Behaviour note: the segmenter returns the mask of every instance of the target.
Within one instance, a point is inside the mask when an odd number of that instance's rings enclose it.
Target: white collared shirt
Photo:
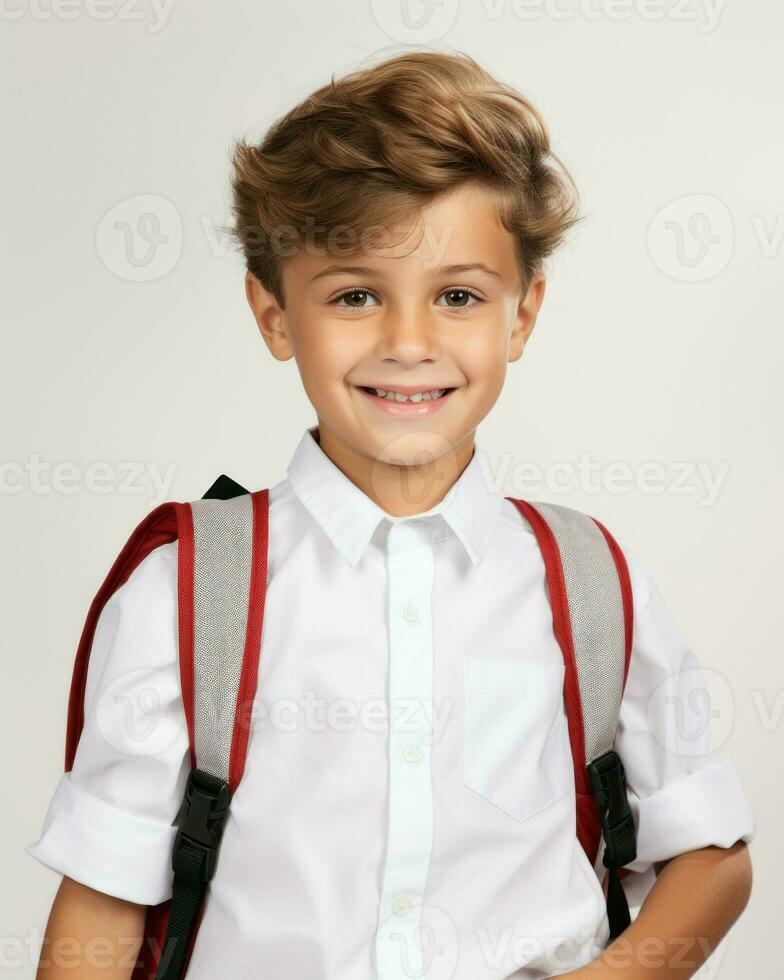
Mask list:
[[[553,633],[542,558],[531,529],[493,481],[486,457],[477,445],[472,460],[440,503],[421,515],[391,518],[355,486],[319,448],[315,426],[304,433],[283,480],[270,490],[269,574],[258,687],[244,778],[234,797],[189,970],[189,980],[256,980],[488,980],[541,978],[576,968],[599,955],[609,935],[600,878],[576,839],[574,781],[562,695],[563,659]],[[187,734],[177,678],[177,542],[152,551],[104,607],[96,632],[87,677],[85,721],[74,765],[56,786],[40,839],[26,851],[46,866],[107,894],[150,906],[171,897],[173,827],[188,773]],[[705,703],[692,695],[704,687],[698,662],[676,630],[661,597],[637,557],[625,547],[635,602],[633,651],[616,745],[625,766],[638,837],[638,856],[624,884],[633,903],[645,895],[653,880],[652,863],[710,844],[725,846],[754,835],[754,818],[732,764],[709,752],[707,726],[688,712]]]

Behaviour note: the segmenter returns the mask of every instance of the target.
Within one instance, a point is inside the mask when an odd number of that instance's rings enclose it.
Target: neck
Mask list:
[[[474,430],[450,451],[432,460],[413,465],[399,465],[368,457],[341,440],[320,420],[315,435],[320,448],[343,473],[370,499],[391,516],[410,516],[428,511],[442,500],[470,462],[474,452]]]

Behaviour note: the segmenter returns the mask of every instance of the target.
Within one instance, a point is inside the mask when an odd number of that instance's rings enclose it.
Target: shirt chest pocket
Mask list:
[[[463,657],[465,723],[463,739],[463,784],[520,822],[528,819],[560,798],[569,787],[571,764],[563,705],[564,663],[516,658]]]

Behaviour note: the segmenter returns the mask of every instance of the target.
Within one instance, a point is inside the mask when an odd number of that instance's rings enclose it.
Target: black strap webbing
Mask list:
[[[609,941],[615,940],[629,925],[631,921],[629,908],[623,886],[616,869],[608,869],[607,913],[610,930]]]
[[[624,767],[618,755],[614,750],[610,750],[590,763],[587,768],[599,810],[605,847],[603,862],[608,871],[607,912],[610,932],[609,941],[615,940],[631,923],[628,902],[617,870],[636,859],[636,842],[634,822],[628,800]]]
[[[155,980],[177,980],[181,977],[184,964],[185,954],[201,908],[207,883],[202,881],[202,871],[203,855],[197,850],[186,846],[180,848],[173,861],[175,873],[172,898],[166,934]]]
[[[231,793],[228,783],[199,769],[190,772],[179,817],[179,827],[175,840],[172,857],[174,876],[167,928],[155,980],[181,980],[189,943],[201,909],[208,883],[214,874],[220,842],[230,805]]]

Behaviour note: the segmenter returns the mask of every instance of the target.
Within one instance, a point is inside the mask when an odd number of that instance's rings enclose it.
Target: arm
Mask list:
[[[624,764],[637,834],[637,858],[626,866],[631,873],[645,873],[645,880],[630,878],[627,890],[641,907],[636,920],[592,962],[566,976],[639,980],[693,977],[744,909],[751,887],[751,867],[747,845],[754,835],[754,816],[730,760],[718,758],[711,750],[711,702],[706,679],[694,653],[677,628],[650,575],[634,553],[625,548],[634,594],[634,628],[632,657],[622,702],[615,746]],[[644,899],[641,893],[649,884],[648,871],[652,866],[658,874]]]
[[[750,894],[752,879],[751,863],[746,842],[740,841],[728,848],[711,846],[684,853],[658,865],[656,882],[640,908],[638,916],[622,934],[613,941],[593,963],[565,975],[576,980],[611,980],[618,977],[627,980],[686,980],[697,972],[745,908]]]
[[[72,768],[61,775],[49,805],[40,838],[25,851],[63,879],[51,908],[39,964],[38,980],[91,977],[129,978],[141,945],[147,910],[170,898],[172,891],[172,850],[178,813],[190,769],[188,735],[178,676],[177,621],[177,551],[166,545],[150,553],[105,605],[99,617],[90,656],[84,702],[84,722]]]
[[[143,938],[147,907],[103,894],[64,876],[50,911],[35,980],[62,980],[76,976],[83,980],[100,977],[106,980],[128,980],[131,976]]]
[[[50,912],[35,980],[63,980],[77,976],[82,980],[101,977],[105,980],[128,980],[131,976],[143,938],[147,907],[133,903],[98,892],[67,877],[63,877]]]

